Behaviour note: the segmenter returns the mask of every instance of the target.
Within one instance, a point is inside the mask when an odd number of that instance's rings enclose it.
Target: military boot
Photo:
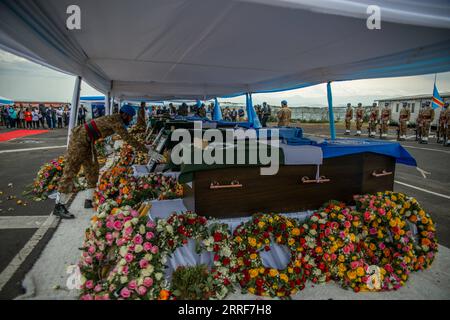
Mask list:
[[[64,219],[74,219],[75,217],[74,215],[69,212],[65,206],[66,205],[60,204],[55,204],[55,207],[53,211],[54,215],[58,216]]]

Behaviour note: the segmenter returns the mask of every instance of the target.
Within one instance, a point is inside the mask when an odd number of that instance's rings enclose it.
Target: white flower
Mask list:
[[[146,261],[151,261],[153,256],[150,254],[146,254],[144,257],[144,259],[148,260]]]
[[[171,234],[173,234],[173,227],[171,225],[167,225],[166,227],[166,231]]]
[[[314,235],[318,234],[317,233],[315,229],[311,229],[310,232],[310,234],[314,236]]]
[[[132,222],[128,221],[124,223],[124,227],[126,228],[131,227],[131,223]]]
[[[230,257],[232,253],[230,247],[226,246],[222,248],[221,253],[222,255],[226,257]]]
[[[311,221],[315,222],[318,221],[319,218],[316,216],[312,216],[311,219]]]
[[[127,264],[126,260],[125,259],[121,259],[119,263],[119,264],[123,266]]]
[[[146,231],[146,227],[144,225],[140,225],[139,229],[139,233],[142,234],[144,234]]]
[[[162,264],[165,265],[167,261],[167,258],[168,257],[164,256],[163,257],[162,256],[160,260]]]
[[[125,257],[125,256],[128,252],[128,248],[126,246],[122,246],[119,250],[119,252],[120,256]]]
[[[143,251],[143,246],[141,245],[136,245],[135,248],[134,252],[135,251],[137,253],[139,253]]]
[[[128,280],[127,276],[121,276],[120,279],[121,284],[124,284],[128,282]]]
[[[155,278],[158,282],[159,281],[162,279],[163,275],[163,274],[159,272],[155,274]]]
[[[153,265],[151,265],[149,264],[145,270],[147,270],[150,276],[153,272],[154,270],[154,269]]]
[[[136,217],[133,217],[135,218],[131,219],[131,221],[135,226],[139,221],[140,220]]]

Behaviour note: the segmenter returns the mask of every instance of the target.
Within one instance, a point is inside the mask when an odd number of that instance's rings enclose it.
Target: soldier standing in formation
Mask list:
[[[389,123],[391,119],[391,110],[389,107],[389,103],[385,103],[385,107],[382,109],[381,114],[381,137],[382,139],[386,139],[387,137],[389,125]]]
[[[345,135],[350,135],[351,123],[351,121],[353,117],[353,110],[350,103],[348,103],[345,117],[345,122],[346,128]]]
[[[449,103],[445,103],[442,110],[441,110],[438,123],[437,136],[437,143],[441,143],[446,139],[444,138],[446,135],[446,124],[447,122],[446,115]]]
[[[370,112],[369,121],[369,137],[375,137],[376,133],[377,125],[379,118],[379,110],[377,106],[377,103],[373,103],[373,105]]]
[[[444,106],[446,109],[445,116],[446,122],[445,127],[444,146],[450,146],[450,108],[448,108],[449,104],[450,103],[446,103]]]
[[[358,103],[358,105],[356,109],[356,125],[357,131],[356,136],[360,136],[361,134],[362,127],[364,115],[364,108],[362,107],[362,103]]]
[[[407,126],[410,119],[411,114],[406,102],[403,102],[403,105],[399,115],[399,135],[398,140],[400,141],[404,141],[406,140]]]
[[[434,110],[430,107],[430,102],[425,103],[427,104],[422,104],[422,109],[419,114],[419,116],[421,119],[422,124],[421,129],[421,138],[419,142],[419,143],[426,144],[428,143],[428,138],[431,125],[432,121],[434,120],[435,114]]]
[[[281,103],[281,108],[278,112],[277,114],[278,122],[278,126],[280,127],[284,126],[288,126],[290,125],[291,117],[291,109],[289,108],[286,100],[283,100]]]

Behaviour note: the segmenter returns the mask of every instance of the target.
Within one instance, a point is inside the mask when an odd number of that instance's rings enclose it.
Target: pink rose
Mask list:
[[[131,227],[127,227],[124,232],[127,236],[132,234],[133,230],[133,228]]]
[[[390,264],[386,264],[384,267],[386,271],[392,273],[393,271],[393,269],[391,265]]]
[[[359,265],[359,262],[357,261],[352,261],[351,264],[350,263],[352,269],[356,269]]]
[[[136,280],[131,280],[128,285],[128,288],[131,290],[135,290],[137,288],[137,284]]]
[[[138,290],[137,290],[139,294],[140,296],[141,294],[141,296],[146,294],[147,290],[148,289],[144,286],[139,286]]]
[[[384,209],[383,208],[379,208],[378,211],[380,215],[384,216],[386,213]]]
[[[344,227],[348,229],[351,227],[351,223],[349,221],[345,221],[344,223]]]
[[[334,253],[332,253],[331,256],[331,260],[333,261],[337,259],[337,255]]]
[[[145,242],[143,245],[143,249],[146,251],[147,251],[151,250],[152,246],[149,242]]]
[[[110,220],[108,220],[106,224],[106,227],[109,229],[113,229],[114,225],[114,222]]]
[[[95,286],[94,291],[96,292],[100,292],[102,290],[102,286],[99,284]]]
[[[371,216],[370,212],[366,211],[364,214],[364,219],[367,221],[369,221],[371,217]]]
[[[129,264],[134,258],[134,256],[130,253],[129,253],[125,255],[125,259]]]
[[[157,246],[153,246],[151,249],[151,253],[154,254],[156,254],[158,251],[158,247]]]
[[[130,297],[131,295],[131,293],[125,286],[120,292],[121,297],[126,299]]]
[[[153,238],[154,238],[154,233],[152,232],[147,232],[146,235],[146,239],[149,240]]]
[[[93,287],[93,281],[91,280],[89,280],[85,282],[85,287],[88,289],[92,289]]]
[[[385,245],[382,241],[380,244],[379,242],[379,248],[382,250],[384,250],[386,246]]]
[[[121,221],[115,221],[114,224],[114,229],[119,231],[121,230],[123,225]]]
[[[96,249],[95,246],[91,246],[88,248],[88,252],[91,254],[95,253]]]
[[[81,300],[93,300],[93,297],[89,294],[85,294],[87,295],[83,295],[81,298]]]
[[[154,228],[155,227],[155,223],[152,221],[148,221],[146,225],[148,228]]]
[[[107,239],[105,240],[112,241],[113,239],[113,238],[112,234],[108,232],[105,237]]]
[[[153,284],[153,279],[148,277],[146,277],[143,282],[144,286],[146,286],[148,288],[152,286]]]
[[[89,256],[85,258],[85,262],[88,264],[92,264],[92,260],[93,262],[92,257]]]
[[[141,269],[145,269],[148,265],[149,264],[147,260],[145,259],[141,259],[139,263],[139,264],[141,268]]]
[[[123,266],[122,268],[122,272],[124,275],[128,275],[129,271],[129,267],[127,266]]]
[[[139,214],[136,210],[132,210],[131,213],[132,217],[137,217]]]
[[[373,235],[377,234],[377,230],[375,228],[371,228],[369,232],[372,236]]]
[[[344,254],[349,254],[350,252],[350,247],[348,246],[344,246],[343,249]]]
[[[137,234],[134,238],[133,240],[134,244],[139,245],[143,243],[143,239],[141,235],[139,234]]]

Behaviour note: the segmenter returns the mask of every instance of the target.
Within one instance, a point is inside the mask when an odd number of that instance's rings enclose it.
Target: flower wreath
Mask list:
[[[362,248],[368,261],[373,265],[377,265],[381,271],[381,290],[395,290],[404,285],[412,269],[415,258],[413,247],[413,237],[408,225],[392,202],[388,201],[379,196],[371,195],[363,195],[355,197],[358,210],[362,211],[364,223],[362,232],[364,240]]]
[[[235,281],[235,276],[230,273],[230,269],[235,267],[236,261],[232,256],[232,252],[230,248],[231,241],[231,237],[227,224],[213,223],[213,220],[208,221],[208,219],[193,212],[188,211],[182,214],[173,214],[167,219],[158,219],[156,226],[158,242],[162,256],[162,263],[165,264],[168,257],[178,248],[188,243],[189,238],[197,241],[197,252],[199,253],[203,250],[213,253],[213,265],[209,273],[212,289],[209,293],[209,299],[223,299],[228,293],[233,291],[233,284]]]
[[[319,268],[315,267],[313,282],[317,282],[322,283],[333,279],[340,283],[345,289],[349,287],[357,292],[361,290],[367,281],[367,271],[368,267],[365,263],[360,248],[360,240],[361,218],[359,213],[351,210],[343,203],[332,201],[327,203],[304,224],[307,253],[318,264]]]
[[[304,288],[306,279],[305,262],[303,255],[302,237],[303,231],[295,220],[276,214],[255,214],[250,221],[243,223],[235,229],[233,240],[232,249],[237,259],[237,266],[231,270],[236,273],[243,293],[249,292],[260,296],[283,297],[287,297]],[[273,238],[277,244],[286,246],[290,252],[291,258],[285,269],[281,270],[273,268],[265,268],[259,254],[261,250],[270,251],[270,246],[271,238]]]
[[[79,265],[82,276],[82,282],[80,299],[84,300],[99,299],[154,299],[160,297],[160,292],[164,285],[163,280],[163,266],[161,262],[159,249],[155,242],[155,225],[152,221],[148,221],[147,215],[140,213],[128,206],[118,208],[116,202],[108,201],[99,207],[99,213],[91,219],[91,226],[86,230],[84,242],[81,249],[82,253]]]
[[[377,193],[377,198],[381,198],[392,207],[396,209],[402,218],[417,228],[417,234],[414,238],[414,244],[413,248],[415,256],[413,260],[413,269],[414,271],[427,269],[432,263],[438,249],[438,245],[436,235],[436,230],[432,219],[428,213],[426,213],[415,198],[409,197],[402,193],[397,193],[389,191]],[[364,204],[367,206],[367,200]]]

